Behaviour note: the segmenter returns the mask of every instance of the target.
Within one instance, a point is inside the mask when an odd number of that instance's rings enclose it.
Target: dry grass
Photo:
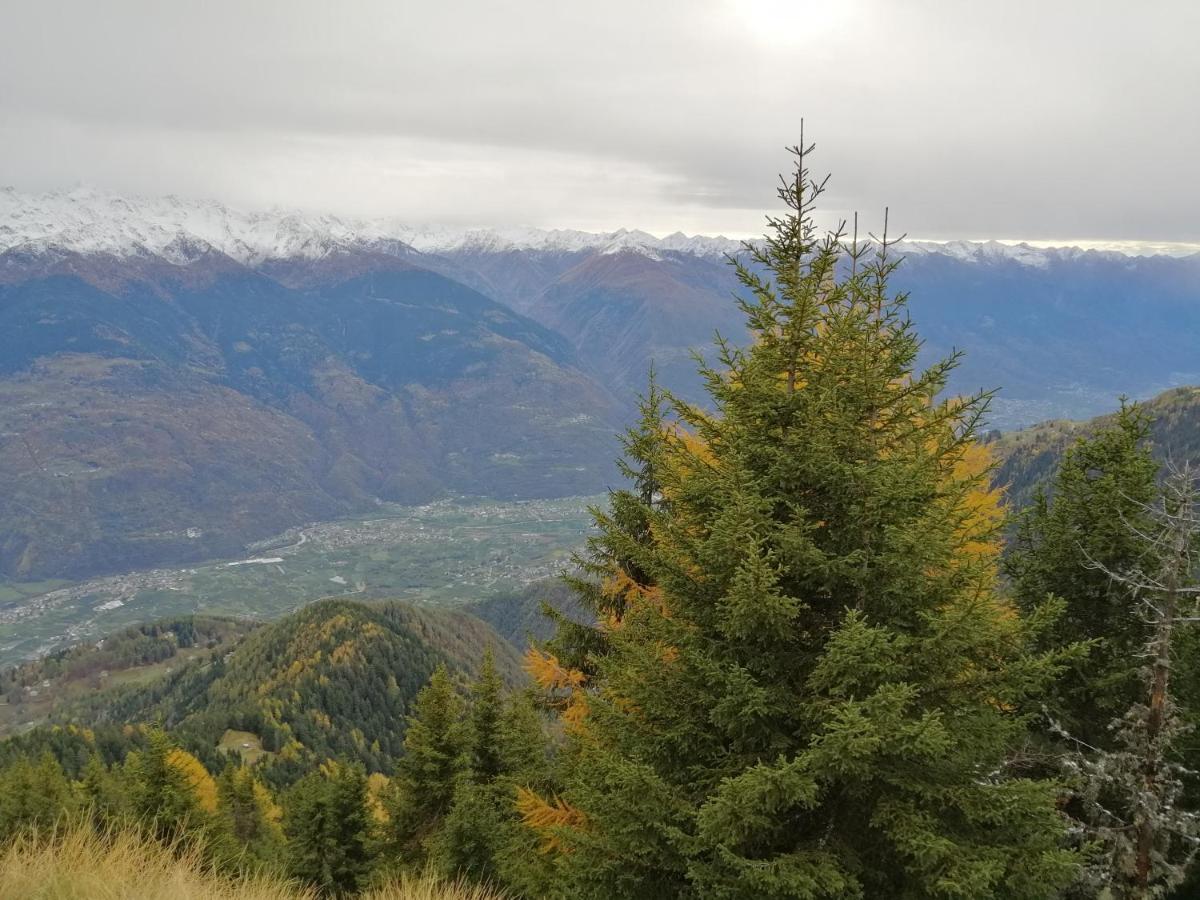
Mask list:
[[[212,872],[195,853],[175,852],[145,841],[132,830],[99,837],[88,827],[65,829],[47,839],[19,838],[0,853],[0,897],[4,900],[319,900],[314,893],[281,879],[269,877],[229,879]],[[484,889],[448,884],[435,879],[406,877],[364,895],[363,900],[502,900],[499,896]]]
[[[450,883],[431,877],[403,876],[383,887],[362,894],[362,900],[504,900],[503,896],[489,889],[477,886],[458,883]]]

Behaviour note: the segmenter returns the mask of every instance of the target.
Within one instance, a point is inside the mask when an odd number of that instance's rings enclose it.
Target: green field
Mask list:
[[[469,499],[439,502],[417,507],[383,506],[372,516],[304,526],[248,548],[245,557],[188,567],[135,572],[76,583],[29,585],[0,583],[0,666],[103,635],[125,625],[194,612],[273,619],[312,600],[333,596],[354,596],[366,599],[395,598],[442,604],[472,601],[558,573],[568,564],[571,552],[581,547],[590,526],[587,507],[598,497],[506,502]]]

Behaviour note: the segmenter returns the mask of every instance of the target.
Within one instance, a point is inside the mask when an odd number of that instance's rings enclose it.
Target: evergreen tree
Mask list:
[[[21,830],[31,828],[47,828],[78,808],[78,797],[57,760],[48,752],[42,754],[35,762],[24,755],[0,771],[0,841],[9,838]]]
[[[1098,566],[1104,575],[1130,590],[1137,599],[1137,609],[1129,616],[1144,624],[1144,647],[1139,655],[1148,661],[1142,672],[1141,696],[1113,724],[1116,746],[1111,751],[1088,747],[1073,755],[1081,776],[1082,825],[1103,851],[1085,871],[1084,885],[1116,900],[1147,900],[1165,896],[1184,880],[1200,846],[1200,817],[1183,802],[1184,777],[1191,773],[1177,761],[1176,750],[1185,725],[1174,697],[1173,671],[1178,660],[1178,629],[1198,621],[1195,551],[1200,534],[1195,475],[1188,469],[1172,470],[1158,508],[1147,508],[1149,527],[1136,533],[1150,548],[1149,564],[1121,572]]]
[[[409,861],[417,861],[424,856],[424,840],[450,808],[458,779],[468,769],[467,734],[464,725],[466,707],[457,693],[445,666],[439,666],[416,698],[414,715],[410,717],[405,735],[404,754],[397,766],[388,807],[388,843],[393,854]]]
[[[477,782],[484,783],[494,780],[500,773],[502,763],[500,757],[500,730],[503,712],[502,683],[495,666],[493,651],[490,644],[485,651],[478,677],[471,692],[469,764],[472,778]]]
[[[363,885],[371,869],[370,836],[370,820],[367,808],[367,779],[361,767],[327,762],[321,769],[302,778],[290,791],[285,806],[284,829],[288,839],[289,872],[295,877],[329,895],[341,896],[353,893]]]
[[[81,774],[80,787],[83,802],[87,804],[93,822],[100,827],[105,827],[116,823],[129,812],[126,797],[119,780],[105,764],[98,753],[93,752],[89,757]]]
[[[505,704],[490,691],[481,691],[476,687],[471,719],[478,721],[478,703],[496,704],[485,718],[490,722],[490,767],[486,770],[476,767],[459,778],[450,808],[430,842],[432,863],[443,875],[496,885],[517,896],[544,896],[547,885],[547,874],[538,853],[537,841],[522,825],[517,806],[518,793],[531,787],[545,790],[550,784],[546,739],[541,726],[541,720],[527,693],[512,695]]]
[[[1136,599],[1127,585],[1109,577],[1105,572],[1130,572],[1150,564],[1152,550],[1145,536],[1152,530],[1148,510],[1155,497],[1158,466],[1151,457],[1147,440],[1150,424],[1140,408],[1124,403],[1113,421],[1092,435],[1079,440],[1066,451],[1047,491],[1040,488],[1019,520],[1015,543],[1005,562],[1017,603],[1028,613],[1054,597],[1064,605],[1064,612],[1043,638],[1047,645],[1091,642],[1089,653],[1076,661],[1060,680],[1048,705],[1059,726],[1075,739],[1094,747],[1111,747],[1114,739],[1108,724],[1125,712],[1139,694],[1139,652],[1146,639],[1147,625],[1136,612]]]
[[[957,356],[914,372],[919,342],[905,315],[905,297],[888,291],[895,263],[887,237],[870,249],[838,232],[818,239],[810,213],[821,188],[804,169],[808,148],[797,148],[797,172],[779,191],[790,210],[737,270],[751,298],[742,301],[754,342],[745,351],[720,343],[720,365],[703,369],[715,413],[673,400],[676,422],[658,419],[650,406],[636,461],[654,489],[630,494],[637,513],[600,515],[592,569],[596,584],[583,594],[601,621],[585,666],[551,653],[533,654],[530,669],[563,704],[571,754],[564,794],[524,805],[528,821],[560,848],[561,896],[602,898],[1049,898],[1075,875],[1076,858],[1060,848],[1065,822],[1055,806],[1057,783],[1010,776],[1005,763],[1026,734],[1028,709],[1058,668],[1058,656],[1027,649],[1045,609],[1027,622],[998,594],[999,500],[988,486],[989,462],[973,435],[987,397],[938,400]]]
[[[188,832],[199,834],[209,822],[197,787],[208,774],[197,762],[200,771],[180,765],[180,752],[166,732],[156,729],[149,733],[145,751],[129,753],[124,768],[124,780],[127,787],[130,810],[134,817],[147,824],[162,838],[171,839]]]
[[[217,780],[217,814],[222,828],[239,852],[240,862],[256,864],[274,861],[281,848],[281,833],[277,822],[278,812],[268,792],[251,769],[229,763]]]

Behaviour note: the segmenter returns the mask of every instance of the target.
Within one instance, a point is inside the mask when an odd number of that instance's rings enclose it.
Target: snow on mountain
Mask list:
[[[153,254],[180,265],[197,258],[205,244],[249,266],[280,259],[320,259],[336,251],[366,248],[401,254],[411,249],[428,254],[488,254],[521,251],[569,253],[587,251],[610,253],[633,251],[658,259],[664,253],[680,253],[713,259],[740,252],[743,242],[726,238],[676,233],[660,238],[642,231],[622,229],[606,233],[522,227],[470,228],[447,226],[413,226],[397,218],[363,219],[282,210],[243,212],[213,201],[186,200],[176,197],[124,197],[87,188],[36,195],[0,187],[0,252],[18,248],[27,254],[68,251],[84,254],[104,253],[122,256]],[[1077,247],[1051,248],[1000,242],[949,242],[907,241],[899,248],[904,254],[938,254],[969,262],[1011,261],[1041,269],[1057,259],[1073,259],[1086,252]],[[1114,257],[1125,255],[1117,251],[1106,251]]]

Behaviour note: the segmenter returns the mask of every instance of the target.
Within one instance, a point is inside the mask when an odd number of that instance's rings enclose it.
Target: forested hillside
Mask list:
[[[1070,444],[1112,423],[1116,416],[1115,412],[1086,421],[1061,420],[1044,422],[1026,429],[994,436],[992,447],[999,463],[995,477],[996,483],[1004,488],[1009,502],[1017,509],[1027,504],[1035,487],[1048,481]],[[1200,387],[1182,387],[1167,391],[1139,404],[1150,421],[1149,438],[1155,457],[1161,461],[1171,460],[1179,463],[1200,460]]]

